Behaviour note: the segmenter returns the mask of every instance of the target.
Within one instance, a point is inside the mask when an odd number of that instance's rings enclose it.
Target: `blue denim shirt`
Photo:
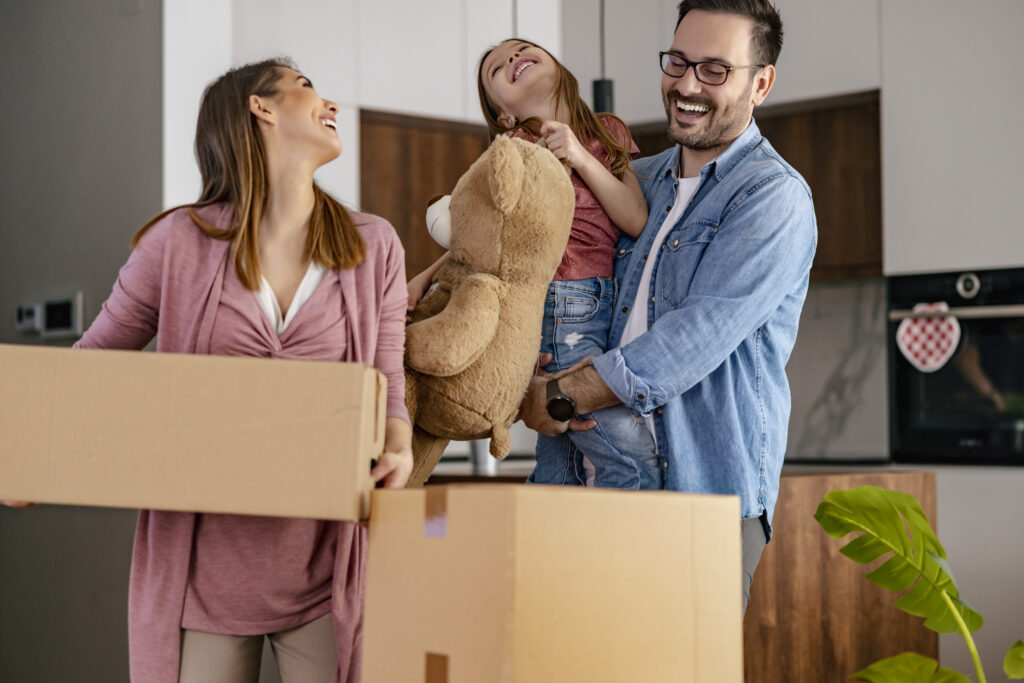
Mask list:
[[[739,494],[744,518],[763,517],[769,536],[786,444],[791,400],[785,367],[794,344],[817,239],[816,221],[810,190],[801,176],[778,155],[753,122],[723,154],[700,169],[700,186],[656,255],[650,292],[645,295],[650,330],[624,347],[619,346],[652,242],[675,199],[679,147],[633,162],[650,211],[647,226],[638,238],[621,238],[615,272],[619,293],[609,333],[609,351],[592,361],[601,376],[623,403],[641,414],[653,414],[665,489],[706,493]]]

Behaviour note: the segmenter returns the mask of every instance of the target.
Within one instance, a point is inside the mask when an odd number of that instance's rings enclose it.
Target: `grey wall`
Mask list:
[[[87,322],[94,317],[128,254],[128,243],[135,230],[161,207],[161,3],[157,0],[35,0],[0,3],[0,343],[40,343],[38,338],[15,334],[13,327],[15,305],[77,290],[84,291]],[[127,681],[125,612],[129,560],[135,512],[43,506],[26,511],[0,510],[0,681]]]

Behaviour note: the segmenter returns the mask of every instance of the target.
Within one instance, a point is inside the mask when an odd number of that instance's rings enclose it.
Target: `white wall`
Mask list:
[[[301,71],[310,78],[319,94],[339,105],[338,130],[342,143],[342,152],[339,158],[320,168],[315,177],[321,186],[348,206],[355,208],[359,207],[359,164],[358,89],[359,82],[358,55],[360,3],[355,0],[309,0],[287,3],[269,0],[228,0],[232,7],[232,45],[231,61],[235,66],[277,56],[291,57]]]
[[[163,171],[163,207],[167,208],[195,201],[201,190],[201,181],[194,154],[194,139],[201,96],[207,84],[231,66],[231,0],[171,0],[163,4],[162,33],[163,144],[162,149]]]
[[[937,470],[937,533],[947,552],[947,557],[964,599],[985,618],[984,627],[973,636],[989,681],[1003,681],[1002,660],[1010,646],[1019,639],[1024,639],[1024,591],[1020,590],[1024,573],[1024,528],[1020,506],[1021,495],[1024,490],[1024,468],[995,468],[944,467],[931,469]],[[973,678],[973,668],[968,651],[959,634],[940,635],[940,657],[943,664]]]
[[[967,3],[944,0],[885,0],[882,4],[883,271],[887,274],[1024,266],[1024,236],[1020,208],[1024,146],[1021,123],[1024,96],[1020,87],[1020,65],[1024,60],[1024,3],[1014,0],[989,0]]]

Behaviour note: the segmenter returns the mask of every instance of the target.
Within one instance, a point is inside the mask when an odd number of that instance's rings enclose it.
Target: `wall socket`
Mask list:
[[[28,334],[37,334],[46,339],[79,338],[83,331],[83,293],[79,291],[69,296],[49,299],[41,303],[33,303],[18,305],[16,311],[15,331]]]

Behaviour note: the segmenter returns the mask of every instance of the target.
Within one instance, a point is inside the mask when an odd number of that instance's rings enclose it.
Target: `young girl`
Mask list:
[[[533,140],[544,138],[549,149],[571,168],[577,203],[568,245],[546,298],[541,350],[554,358],[543,370],[553,372],[566,369],[587,356],[605,352],[615,292],[613,276],[616,246],[621,230],[636,238],[647,221],[647,206],[629,161],[638,151],[625,125],[612,114],[595,115],[579,95],[577,79],[547,51],[528,41],[514,39],[503,42],[482,55],[478,70],[478,89],[482,111],[492,135],[505,134]],[[568,439],[538,436],[536,466],[528,481],[532,483],[590,485],[619,488],[660,488],[660,479],[654,443],[643,419],[622,405],[587,415],[598,423],[590,431],[570,431]],[[409,282],[409,308],[414,307],[447,255]]]
[[[270,60],[230,70],[207,87],[200,108],[195,144],[204,186],[197,202],[165,212],[143,227],[102,311],[75,347],[141,349],[155,336],[158,351],[369,363],[389,378],[385,446],[372,477],[390,487],[403,486],[412,468],[411,433],[404,404],[403,345],[406,295],[402,248],[392,227],[382,218],[348,211],[313,182],[314,170],[341,154],[334,103],[319,97],[309,80],[286,61]],[[217,514],[192,514],[143,510],[139,517],[132,563],[129,608],[130,673],[132,681],[155,683],[258,680],[264,637],[269,636],[284,683],[358,681],[366,530],[354,523]],[[302,458],[297,451],[280,457]]]

